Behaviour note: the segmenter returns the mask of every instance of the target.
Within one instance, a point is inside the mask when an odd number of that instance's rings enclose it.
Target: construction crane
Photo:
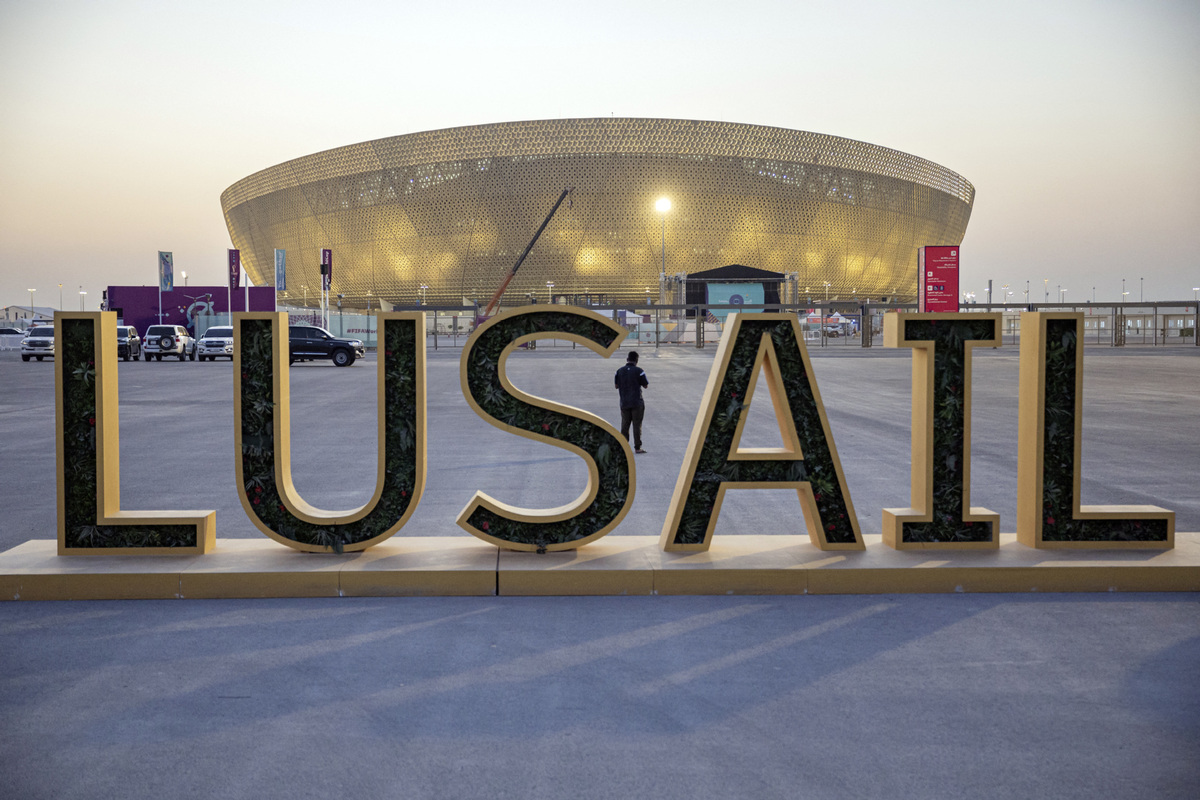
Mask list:
[[[483,318],[489,317],[498,305],[509,284],[562,203],[575,187],[571,186],[563,190],[551,210],[528,244],[524,251],[513,266],[508,272],[499,287],[489,301],[481,316]]]

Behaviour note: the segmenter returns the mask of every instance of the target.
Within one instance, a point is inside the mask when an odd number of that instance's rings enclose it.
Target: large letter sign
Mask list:
[[[1018,508],[1017,532],[1020,543],[1039,548],[1129,548],[1168,549],[1174,547],[1175,512],[1149,505],[1113,506],[1080,506],[1083,372],[1083,313],[1028,312],[1021,315],[1021,339],[1019,387]]]
[[[506,361],[516,347],[539,338],[568,339],[607,357],[617,349],[628,330],[594,313],[564,306],[555,308],[530,308],[511,311],[489,320],[474,331],[461,356],[461,384],[468,403],[482,418],[503,430],[570,450],[586,460],[589,478],[584,491],[575,501],[555,509],[537,510],[511,506],[478,492],[458,517],[457,523],[475,536],[507,549],[545,551],[573,549],[598,538],[615,528],[628,512],[634,498],[634,457],[628,442],[607,422],[587,412],[523,393],[512,385],[505,372]]]
[[[666,551],[707,550],[727,489],[791,488],[797,491],[811,542],[824,550],[861,550],[864,545],[796,316],[784,313],[734,314],[728,317],[661,536],[661,545]],[[765,375],[784,444],[783,448],[743,449],[739,445],[755,383],[760,370]]]
[[[116,313],[110,312],[57,312],[55,316],[55,382],[57,421],[58,503],[58,554],[63,555],[104,554],[192,555],[209,551],[215,545],[215,511],[122,511],[120,505],[119,434]]]
[[[288,320],[286,313],[240,313],[235,315],[234,384],[236,459],[239,492],[246,514],[263,533],[284,544],[303,551],[358,551],[384,540],[401,528],[414,511],[425,483],[425,316],[423,311],[379,314],[378,395],[378,466],[375,493],[365,505],[348,511],[325,511],[309,505],[296,492],[291,479]]]
[[[918,313],[885,315],[884,346],[912,348],[911,508],[883,508],[883,542],[897,549],[990,549],[999,547],[999,515],[983,507],[970,507],[971,401],[972,349],[983,345],[997,347],[1000,343],[1001,314]]]

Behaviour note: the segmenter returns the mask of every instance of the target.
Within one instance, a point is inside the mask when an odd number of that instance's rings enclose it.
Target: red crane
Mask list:
[[[480,318],[484,319],[490,316],[499,303],[509,284],[562,203],[575,187],[567,187],[562,192],[547,216],[530,241],[524,251],[513,266],[507,273],[499,287],[489,301]]]

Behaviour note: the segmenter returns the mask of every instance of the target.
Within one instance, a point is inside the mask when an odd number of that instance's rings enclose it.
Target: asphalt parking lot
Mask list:
[[[1193,797],[1200,778],[1200,598],[1184,595],[1130,595],[353,599],[0,603],[0,766],[12,797],[529,797],[658,795],[664,797]],[[1200,350],[1181,348],[1089,348],[1085,370],[1083,503],[1154,504],[1176,510],[1178,531],[1200,530],[1197,431]],[[228,362],[120,363],[122,507],[129,509],[216,509],[219,538],[260,537],[240,509],[234,478],[231,368]],[[429,473],[425,496],[402,535],[464,535],[453,521],[476,489],[518,506],[551,507],[577,496],[586,478],[581,461],[564,451],[503,433],[475,416],[461,396],[456,350],[438,349],[428,364]],[[862,530],[878,534],[882,506],[908,505],[909,353],[814,348],[815,369]],[[294,478],[305,499],[324,508],[349,508],[369,499],[375,477],[375,361],[370,357],[345,370],[320,362],[292,366]],[[53,366],[0,351],[0,551],[54,534]],[[651,383],[634,508],[614,535],[659,533],[714,350],[640,350]],[[1007,532],[1016,507],[1017,352],[976,350],[972,502],[997,511]],[[543,347],[511,358],[513,382],[526,390],[618,421],[612,375],[619,364],[580,350]],[[798,504],[789,492],[733,492],[716,534],[796,532]],[[771,416],[757,408],[742,445],[772,445]]]

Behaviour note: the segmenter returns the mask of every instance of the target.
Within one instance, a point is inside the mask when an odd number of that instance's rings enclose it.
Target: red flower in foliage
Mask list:
[[[1054,525],[1056,520],[1052,517],[1048,517],[1045,519],[1045,523],[1050,525]]]
[[[831,523],[827,525],[827,530],[830,531],[834,531],[836,527],[833,523]]]
[[[95,424],[95,418],[93,417],[89,417],[88,421],[90,426],[94,426]]]
[[[263,492],[263,488],[260,486],[256,486],[254,491],[258,494],[260,494]]]
[[[481,529],[484,531],[488,531],[490,528],[490,523],[487,521],[483,521],[481,524]]]
[[[391,356],[393,355],[393,351],[391,350],[385,350],[385,355],[387,356]]]
[[[283,504],[279,504],[277,509],[281,512],[286,512],[286,508]]]
[[[245,371],[243,371],[242,376],[243,379],[248,379],[249,377],[249,373]]]
[[[733,399],[737,399],[739,395],[735,392],[731,392],[731,398]]]
[[[254,505],[259,505],[261,501],[260,498],[256,497],[252,500]]]
[[[407,491],[402,489],[400,493],[401,497],[407,497]]]
[[[547,432],[550,428],[550,424],[546,422],[542,422],[542,429]]]

